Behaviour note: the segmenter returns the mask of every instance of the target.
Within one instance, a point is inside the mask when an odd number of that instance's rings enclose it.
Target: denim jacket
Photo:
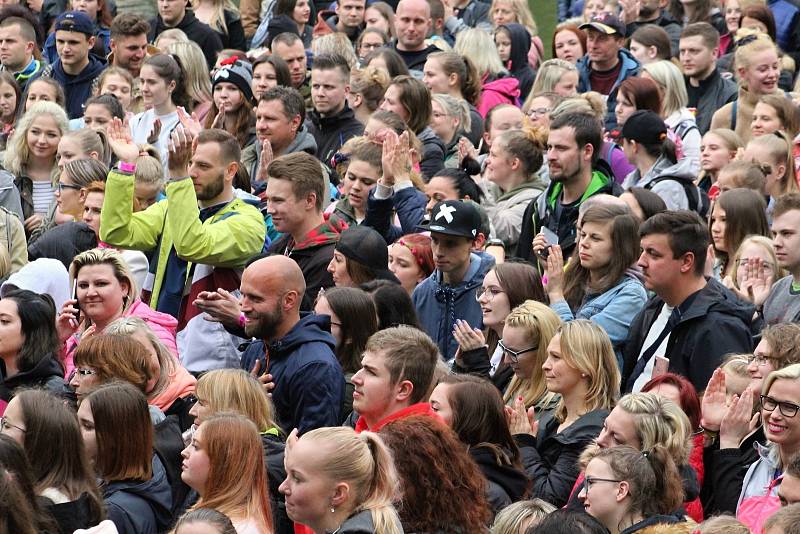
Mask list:
[[[565,322],[577,319],[589,319],[605,330],[613,345],[618,362],[622,362],[621,348],[628,335],[628,331],[633,320],[647,302],[647,293],[641,282],[631,275],[625,275],[620,282],[613,287],[600,294],[590,294],[586,296],[581,306],[574,314],[565,300],[551,303],[551,307],[560,317]]]

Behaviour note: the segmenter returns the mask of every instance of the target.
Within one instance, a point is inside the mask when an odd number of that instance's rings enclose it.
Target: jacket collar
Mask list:
[[[355,430],[358,433],[365,431],[377,432],[386,425],[394,421],[417,415],[426,415],[441,420],[440,416],[433,411],[429,403],[425,402],[413,404],[389,415],[370,428],[363,416],[360,416],[356,423]]]

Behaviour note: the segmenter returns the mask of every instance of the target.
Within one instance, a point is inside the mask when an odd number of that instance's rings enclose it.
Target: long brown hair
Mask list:
[[[762,195],[750,189],[741,189],[737,188],[721,193],[716,202],[725,213],[726,225],[724,233],[725,246],[729,251],[722,251],[715,248],[715,254],[723,260],[724,272],[728,272],[729,262],[745,238],[751,235],[760,235],[766,237],[771,237],[770,227],[766,215],[767,206]],[[709,233],[711,228],[711,223],[709,223]]]
[[[640,241],[638,230],[639,222],[626,206],[596,204],[587,208],[582,217],[582,224],[591,223],[605,223],[610,225],[610,234],[613,252],[608,265],[600,269],[600,276],[594,285],[590,280],[590,271],[582,266],[580,262],[575,257],[567,266],[564,277],[564,296],[571,309],[576,310],[580,308],[586,293],[587,289],[593,293],[602,293],[614,287],[638,258]]]
[[[270,532],[272,524],[272,518],[267,484],[265,463],[262,444],[259,432],[254,423],[242,415],[230,413],[220,413],[204,421],[200,428],[204,445],[207,452],[210,464],[207,482],[202,495],[192,509],[203,508],[213,508],[233,518],[245,518],[255,520],[261,532]]]
[[[256,120],[255,113],[252,104],[239,89],[242,100],[241,104],[237,110],[233,113],[234,119],[233,125],[230,130],[225,128],[223,123],[223,129],[235,137],[241,147],[244,148],[247,144],[251,136]],[[219,111],[212,97],[211,103],[211,107],[207,115],[204,127],[208,129],[212,128],[214,121]]]
[[[341,344],[336,348],[336,355],[345,373],[356,373],[361,367],[360,361],[369,337],[378,330],[377,314],[375,306],[369,294],[359,288],[335,287],[325,291],[321,298],[325,298],[329,306],[339,319],[342,338]]]
[[[501,288],[509,301],[509,309],[513,310],[518,306],[529,300],[543,302],[547,301],[540,275],[534,266],[528,263],[508,261],[495,266],[493,270]],[[486,334],[488,350],[491,354],[496,349],[499,335],[490,329]]]

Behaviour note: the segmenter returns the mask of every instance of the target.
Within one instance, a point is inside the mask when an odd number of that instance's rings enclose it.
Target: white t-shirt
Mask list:
[[[640,357],[656,341],[667,325],[670,317],[674,308],[664,303],[660,312],[653,323],[641,348]],[[654,365],[656,360],[655,355],[664,356],[670,336],[668,333],[664,338],[647,363],[643,371],[636,380],[631,392],[639,392],[648,381],[652,378]]]
[[[156,118],[160,119],[161,125],[161,129],[157,140],[154,146],[158,149],[164,170],[165,175],[168,179],[168,142],[171,134],[174,129],[179,123],[177,111],[161,116],[156,117],[154,108],[134,116],[130,121],[131,136],[134,142],[138,144],[146,144]]]

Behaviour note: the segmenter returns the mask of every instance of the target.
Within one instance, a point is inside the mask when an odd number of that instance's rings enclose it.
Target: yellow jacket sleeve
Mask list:
[[[154,204],[144,211],[133,213],[134,184],[134,176],[113,170],[109,174],[106,186],[106,191],[101,215],[100,238],[105,242],[113,246],[134,250],[147,251],[154,249],[157,245],[164,228],[165,211],[167,210],[167,202],[163,201]]]

